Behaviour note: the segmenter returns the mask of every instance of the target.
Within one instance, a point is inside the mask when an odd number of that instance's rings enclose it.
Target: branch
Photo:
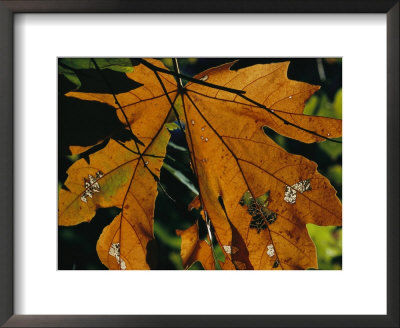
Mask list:
[[[145,66],[154,71],[156,71],[171,75],[181,79],[184,79],[190,81],[194,83],[221,90],[240,95],[245,93],[245,91],[225,87],[210,83],[181,74],[177,72],[170,71],[156,66],[150,63],[143,59],[139,58],[137,60]]]
[[[332,142],[341,144],[343,142],[330,138],[326,137],[315,132],[304,128],[288,121],[277,114],[271,109],[251,99],[244,95],[245,91],[225,87],[210,83],[197,79],[182,74],[178,71],[173,72],[156,66],[141,58],[136,59],[144,65],[150,69],[154,71],[162,72],[166,74],[172,75],[178,78],[180,82],[182,78],[197,84],[203,85],[208,87],[225,91],[235,94],[260,108],[264,109],[272,115],[276,117],[284,123],[284,124],[289,125],[311,134]],[[176,65],[174,60],[174,67],[176,71]],[[184,89],[182,86],[179,88]]]

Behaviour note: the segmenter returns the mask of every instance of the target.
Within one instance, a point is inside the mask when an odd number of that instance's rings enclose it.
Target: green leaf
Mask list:
[[[197,261],[193,263],[188,269],[189,270],[204,270],[204,269],[202,265],[199,261]]]
[[[95,58],[96,63],[100,69],[108,69],[120,72],[128,73],[133,71],[132,63],[129,58]],[[94,69],[96,68],[94,64],[90,58],[63,58],[59,59],[60,63],[72,69]]]
[[[168,145],[169,146],[179,151],[183,152],[187,152],[189,151],[185,148],[174,143],[175,142],[170,141]]]
[[[326,94],[322,94],[320,98],[320,103],[315,115],[319,116],[330,117],[335,118],[335,115],[332,104],[329,100],[328,96]]]
[[[318,260],[319,269],[326,270],[330,270],[341,269],[341,266],[335,264],[333,260],[337,257],[341,256],[342,252],[342,229],[332,226],[319,226],[312,224],[307,224],[307,229],[311,237],[317,248]]]
[[[306,115],[315,115],[315,113],[317,109],[319,98],[317,95],[313,95],[307,102],[305,106],[304,111],[303,113]]]
[[[198,195],[199,193],[198,191],[191,181],[183,174],[179,171],[175,169],[166,163],[164,161],[163,168],[165,169],[170,173],[183,184],[191,191],[195,194]]]
[[[71,82],[77,86],[74,90],[78,90],[81,86],[81,82],[75,70],[86,69],[94,69],[96,68],[94,64],[90,58],[59,58],[58,73],[63,75]],[[132,61],[128,58],[95,58],[96,63],[100,69],[108,69],[119,72],[126,73],[133,72]]]
[[[334,160],[335,160],[341,155],[342,151],[342,144],[328,141],[325,141],[318,144],[318,147],[322,150],[327,154],[328,154],[331,159]],[[337,140],[341,140],[341,137],[340,139]]]
[[[175,122],[169,122],[171,123],[166,123],[165,126],[169,131],[173,131],[178,129],[180,128],[178,124]]]
[[[172,262],[175,267],[175,269],[179,270],[183,270],[182,261],[179,253],[171,252],[168,256],[168,257],[171,263]]]
[[[73,70],[67,68],[60,65],[58,65],[58,73],[63,75],[72,83],[77,86],[76,87],[75,90],[79,89],[81,86],[81,82],[76,74]]]
[[[218,243],[214,244],[215,262],[219,264],[218,262],[225,262],[225,256],[222,250],[222,249]]]
[[[155,221],[154,226],[154,233],[157,239],[161,241],[163,243],[174,249],[179,250],[180,250],[181,246],[181,238],[171,234],[168,231],[162,224],[157,221]]]
[[[333,165],[335,166],[330,166],[328,169],[327,174],[326,174],[329,179],[330,180],[335,182],[335,184],[340,185],[342,184],[342,166],[340,165]]]
[[[336,119],[337,118],[342,118],[342,89],[339,89],[336,94],[334,99],[333,106],[334,111]]]

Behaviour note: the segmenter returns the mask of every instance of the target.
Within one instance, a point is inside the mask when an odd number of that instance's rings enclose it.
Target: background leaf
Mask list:
[[[95,65],[90,58],[59,58],[58,73],[63,75],[72,83],[76,86],[75,89],[76,90],[80,88],[82,84],[76,71],[77,70],[81,70],[96,69]],[[112,70],[118,72],[122,72],[126,73],[133,72],[133,66],[131,60],[127,58],[96,58],[96,63],[100,69],[107,69]]]

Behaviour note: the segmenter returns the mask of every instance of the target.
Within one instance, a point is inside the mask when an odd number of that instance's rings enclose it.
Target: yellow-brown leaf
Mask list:
[[[153,221],[155,201],[157,194],[157,184],[154,178],[159,178],[170,134],[164,125],[171,110],[170,104],[162,88],[153,72],[142,65],[138,65],[133,73],[126,74],[144,85],[127,93],[116,95],[122,109],[117,104],[112,94],[100,94],[71,92],[66,95],[86,100],[101,101],[114,107],[120,120],[142,141],[144,145],[139,145],[132,141],[122,143],[111,139],[105,147],[89,156],[89,163],[84,159],[77,160],[67,171],[68,177],[59,194],[59,225],[74,225],[92,220],[98,207],[120,207],[121,211],[103,231],[97,243],[97,252],[102,263],[111,269],[149,269],[146,259],[148,242],[153,239]],[[160,74],[169,95],[174,100],[176,96],[176,84],[170,75]],[[85,151],[88,147],[79,147],[71,148],[72,152]],[[151,60],[152,64],[165,68],[159,61]]]
[[[286,75],[288,63],[257,65],[237,71],[230,71],[231,63],[200,73],[197,78],[227,87],[246,91],[246,96],[272,109],[273,113],[256,106],[234,94],[194,83],[188,86],[184,99],[184,112],[188,128],[187,138],[198,179],[203,204],[214,227],[220,244],[235,247],[239,250],[231,258],[237,269],[294,269],[317,268],[317,261],[315,247],[307,232],[305,224],[310,223],[321,225],[341,225],[341,204],[330,181],[317,172],[317,165],[301,156],[289,154],[263,133],[263,126],[268,126],[283,135],[305,142],[318,142],[324,138],[284,123],[272,113],[280,115],[283,119],[323,136],[332,138],[341,136],[341,120],[303,115],[304,103],[320,87],[289,80]],[[248,190],[254,199],[269,192],[267,209],[276,213],[277,220],[262,229],[251,228],[252,217],[248,211],[248,207],[240,205],[241,198]],[[289,197],[293,186],[307,180],[308,189],[303,192],[297,191],[295,199]],[[223,203],[222,207],[219,198]]]

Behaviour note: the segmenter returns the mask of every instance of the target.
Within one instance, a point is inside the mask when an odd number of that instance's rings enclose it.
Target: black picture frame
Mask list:
[[[0,61],[1,65],[0,84],[0,148],[2,152],[0,159],[0,323],[6,327],[130,327],[161,327],[166,326],[185,327],[214,326],[243,327],[399,327],[399,176],[399,0],[275,0],[271,1],[253,0],[206,0],[198,1],[176,0],[149,0],[145,1],[109,0],[76,1],[72,0],[25,0],[0,0]],[[278,315],[260,316],[235,316],[215,315],[211,316],[165,315],[154,316],[68,315],[14,315],[14,289],[13,268],[14,258],[9,249],[13,244],[14,170],[13,156],[14,152],[13,75],[13,18],[15,13],[384,13],[387,17],[387,243],[387,315],[314,315],[304,315],[282,316]]]

